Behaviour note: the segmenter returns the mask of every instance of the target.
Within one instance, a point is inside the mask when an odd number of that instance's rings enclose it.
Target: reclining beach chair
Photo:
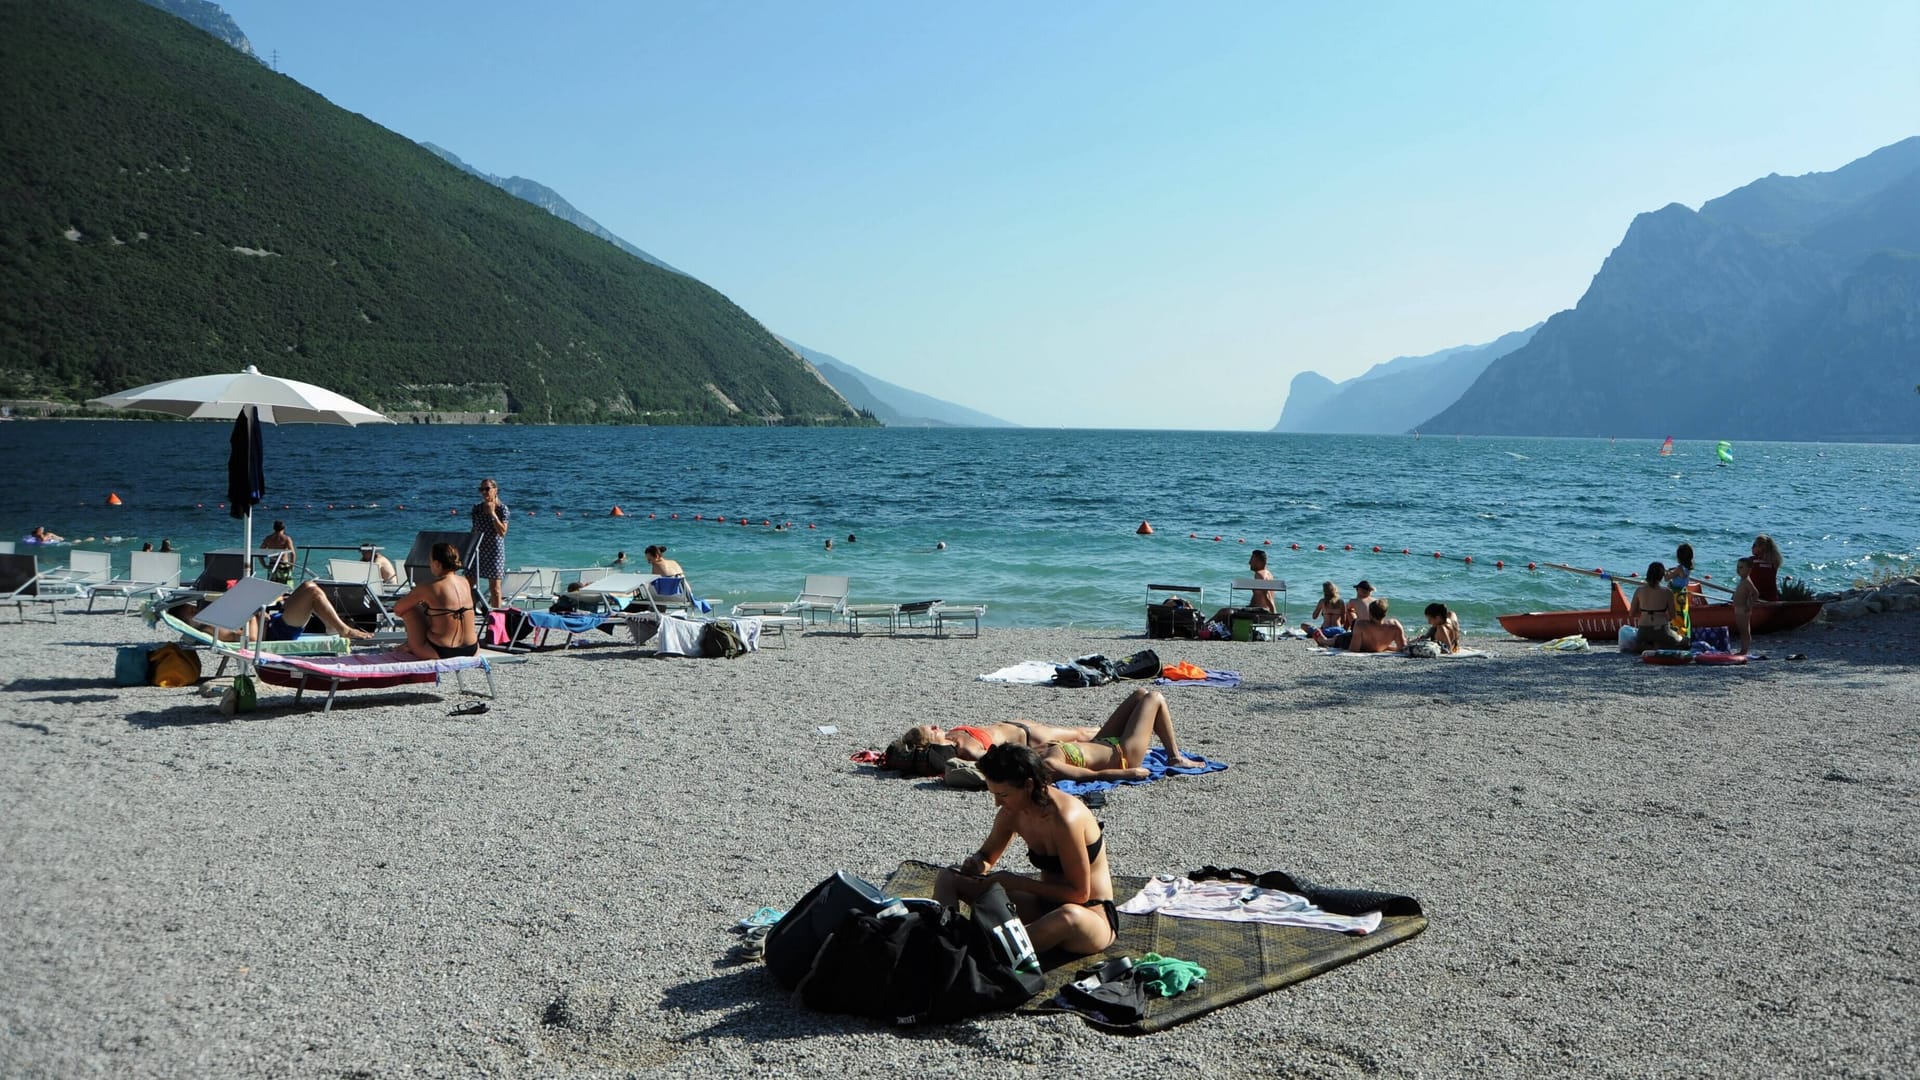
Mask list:
[[[779,616],[802,615],[810,620],[817,614],[825,611],[829,625],[844,613],[850,590],[848,577],[843,575],[810,575],[806,576],[801,593],[791,602],[744,602],[734,605],[732,613],[736,615],[775,615]]]
[[[189,587],[200,592],[217,593],[226,591],[228,582],[237,580],[246,574],[247,567],[247,556],[240,553],[218,552],[206,552],[203,559],[203,570]]]
[[[378,565],[374,562],[355,559],[331,558],[327,560],[328,570],[326,577],[320,580],[335,582],[364,584],[377,589],[383,584],[378,577]]]
[[[106,583],[112,578],[111,553],[76,549],[69,552],[67,568],[44,571],[40,578],[40,594],[51,596],[63,593],[74,598],[86,597],[93,586]]]
[[[859,624],[863,621],[885,621],[890,636],[896,636],[902,625],[912,628],[921,625],[915,620],[926,619],[930,627],[942,600],[936,599],[903,603],[848,604],[843,609],[850,634],[860,634]]]
[[[92,610],[94,602],[102,595],[123,597],[123,614],[130,609],[132,599],[137,596],[157,594],[161,590],[178,585],[181,572],[181,558],[179,553],[137,552],[132,554],[129,577],[122,579],[115,579],[92,586],[89,591],[88,611]]]
[[[12,607],[18,614],[21,622],[26,622],[28,606],[44,607],[49,620],[57,622],[57,598],[40,595],[39,589],[41,574],[37,566],[37,559],[31,554],[0,554],[0,607]]]
[[[1287,625],[1285,610],[1287,587],[1285,580],[1277,579],[1238,578],[1230,583],[1228,606],[1236,608],[1232,630],[1235,640],[1253,640],[1258,637],[1275,641],[1280,640],[1280,633]],[[1266,612],[1250,607],[1241,607],[1235,603],[1235,595],[1240,591],[1274,593],[1276,611]],[[1247,637],[1242,638],[1239,624],[1245,621]],[[1263,634],[1259,631],[1260,626],[1270,628]]]
[[[537,601],[549,599],[555,595],[553,580],[556,568],[530,567],[516,570],[508,570],[502,580],[502,596],[509,604],[531,600]]]
[[[490,661],[480,656],[421,660],[404,651],[354,654],[336,657],[283,656],[222,646],[220,650],[233,652],[252,662],[263,683],[296,689],[294,702],[297,706],[308,686],[327,688],[323,712],[329,712],[338,690],[382,689],[421,684],[437,684],[444,673],[454,673],[458,690],[465,692],[462,673],[477,669],[485,675],[489,697],[496,697]]]
[[[987,605],[958,605],[952,606],[942,603],[935,605],[930,614],[936,638],[947,636],[947,623],[965,623],[970,624],[972,632],[969,636],[980,637],[981,622],[987,610]]]
[[[403,564],[402,575],[407,585],[417,585],[433,579],[431,553],[433,547],[442,542],[449,543],[459,552],[463,567],[473,568],[479,540],[477,536],[469,531],[425,530],[418,532]]]

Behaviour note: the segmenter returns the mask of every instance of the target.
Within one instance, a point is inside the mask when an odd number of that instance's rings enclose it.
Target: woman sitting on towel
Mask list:
[[[1021,720],[984,725],[962,725],[943,730],[936,724],[918,725],[890,745],[885,754],[883,767],[923,775],[939,775],[948,761],[956,759],[977,762],[994,746],[1005,744],[1025,746],[1044,752],[1051,744],[1064,741],[1090,741],[1098,735],[1097,729],[1088,727],[1062,728]]]
[[[403,619],[407,633],[406,651],[424,660],[474,656],[477,652],[477,631],[471,585],[462,572],[462,562],[459,552],[453,545],[445,542],[433,545],[431,556],[434,579],[415,588],[394,604],[392,611]]]
[[[998,810],[988,837],[978,850],[938,876],[934,898],[946,906],[973,899],[992,884],[1000,884],[1016,906],[1036,951],[1058,948],[1077,955],[1089,955],[1110,947],[1117,937],[1118,919],[1102,827],[1084,803],[1051,786],[1051,775],[1034,749],[1005,743],[992,748],[978,762]],[[1024,841],[1037,876],[992,869],[1016,835]]]
[[[1442,603],[1431,603],[1425,609],[1424,614],[1429,628],[1413,641],[1431,641],[1446,653],[1457,653],[1461,650],[1462,636],[1458,616]]]
[[[1663,584],[1668,570],[1662,562],[1655,561],[1649,564],[1644,582],[1637,588],[1630,604],[1630,612],[1638,633],[1633,648],[1626,651],[1637,653],[1648,650],[1675,649],[1684,648],[1686,644],[1671,627],[1674,605],[1673,592]]]

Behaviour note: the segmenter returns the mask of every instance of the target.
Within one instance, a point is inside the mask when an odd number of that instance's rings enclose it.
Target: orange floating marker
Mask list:
[[[609,513],[609,517],[622,517],[626,516],[624,511],[620,506],[616,505],[612,507]]]
[[[1142,520],[1136,531],[1136,535],[1153,535],[1154,531],[1151,526],[1146,520]]]
[[[115,493],[110,492],[105,505],[114,506],[122,505],[122,501],[119,496]]]

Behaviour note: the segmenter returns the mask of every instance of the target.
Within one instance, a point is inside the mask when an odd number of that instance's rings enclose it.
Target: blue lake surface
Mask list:
[[[1375,583],[1404,620],[1435,600],[1454,606],[1470,629],[1495,630],[1497,613],[1606,606],[1604,582],[1525,564],[1554,562],[1633,573],[1690,540],[1702,571],[1731,584],[1734,561],[1763,530],[1781,542],[1789,574],[1824,589],[1911,566],[1920,548],[1920,445],[1738,443],[1733,467],[1717,467],[1712,442],[1681,443],[1664,459],[1653,440],[1318,436],[1254,433],[1045,430],[382,426],[358,428],[288,425],[264,429],[268,496],[256,511],[256,537],[281,517],[301,544],[381,543],[397,558],[421,528],[464,528],[480,477],[495,477],[515,517],[508,545],[510,565],[585,566],[662,542],[686,568],[697,593],[726,600],[792,598],[806,573],[848,574],[855,602],[938,598],[989,604],[989,625],[1139,627],[1147,582],[1202,583],[1208,605],[1225,604],[1229,579],[1244,576],[1248,549],[1268,542],[1274,572],[1289,583],[1288,614],[1304,620],[1325,581]],[[111,550],[120,570],[142,542],[167,537],[196,564],[200,551],[238,545],[242,527],[223,510],[229,425],[217,423],[27,421],[0,424],[0,471],[7,487],[0,536],[19,537],[39,523],[91,549]],[[43,565],[65,564],[65,548],[41,549]],[[1144,519],[1157,534],[1134,535]]]

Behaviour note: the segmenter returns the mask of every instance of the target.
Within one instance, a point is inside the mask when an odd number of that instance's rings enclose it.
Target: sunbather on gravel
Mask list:
[[[1062,728],[1025,720],[1015,720],[982,725],[961,725],[944,730],[937,724],[923,724],[912,728],[887,748],[884,767],[929,775],[939,774],[948,760],[977,761],[994,745],[1023,745],[1042,752],[1051,744],[1064,741],[1086,741],[1097,737],[1098,729],[1087,727]]]

